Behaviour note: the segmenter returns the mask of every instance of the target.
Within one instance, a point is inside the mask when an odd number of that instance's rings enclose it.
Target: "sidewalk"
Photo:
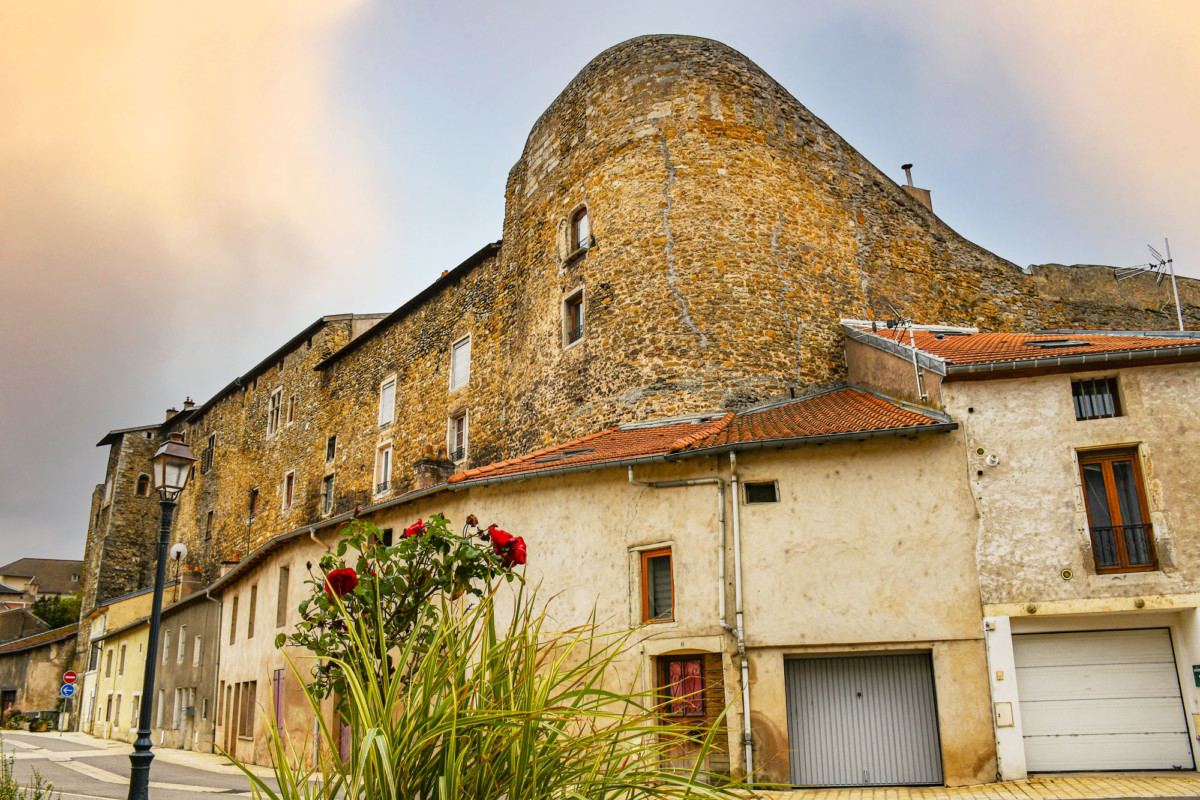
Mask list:
[[[1200,777],[1195,772],[1161,773],[1124,773],[1104,775],[1084,774],[1039,777],[1026,780],[994,783],[968,787],[868,787],[794,790],[777,792],[761,792],[760,796],[774,800],[1057,800],[1062,797],[1071,800],[1096,800],[1117,798],[1200,797]]]

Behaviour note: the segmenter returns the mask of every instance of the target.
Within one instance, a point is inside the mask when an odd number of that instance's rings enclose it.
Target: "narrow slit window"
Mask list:
[[[448,442],[450,459],[455,462],[459,462],[465,459],[467,451],[468,437],[467,415],[465,411],[451,417],[449,421]]]
[[[394,418],[396,380],[394,377],[386,381],[381,385],[379,406],[378,421],[380,427],[393,423]]]
[[[283,510],[288,510],[292,508],[294,499],[295,485],[295,472],[288,472],[285,476],[283,499]]]
[[[455,343],[452,348],[450,390],[461,388],[469,383],[471,360],[471,338],[468,336]]]
[[[392,456],[392,448],[390,444],[382,447],[377,451],[376,470],[375,482],[376,480],[375,492],[377,495],[387,492],[389,487]]]
[[[584,295],[582,290],[570,296],[564,303],[564,326],[565,344],[570,345],[582,339],[584,332]]]
[[[322,514],[328,514],[332,512],[334,501],[334,477],[332,474],[324,477],[322,481]]]
[[[325,459],[327,463],[334,460],[336,453],[336,435],[328,437],[326,447],[326,454]]]
[[[272,436],[278,431],[280,427],[282,408],[282,388],[278,388],[270,394],[267,427],[267,435]]]

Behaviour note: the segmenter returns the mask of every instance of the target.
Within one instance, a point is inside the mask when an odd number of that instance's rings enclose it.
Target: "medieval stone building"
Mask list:
[[[314,322],[210,400],[168,412],[165,421],[108,433],[99,444],[111,446],[106,481],[94,492],[86,555],[84,615],[107,599],[149,585],[159,509],[149,485],[149,457],[169,432],[182,432],[200,461],[174,522],[173,536],[189,546],[188,564],[208,582],[266,540],[446,479],[453,473],[506,459],[617,423],[745,408],[846,380],[842,318],[885,319],[899,313],[921,321],[1002,331],[1092,327],[1153,329],[1169,326],[1165,290],[1149,278],[1116,284],[1110,267],[1046,265],[1025,270],[967,241],[939,220],[920,191],[897,185],[746,57],[718,42],[685,36],[644,36],[616,45],[591,61],[538,119],[508,179],[502,241],[487,244],[389,315],[330,315]],[[1200,325],[1200,284],[1184,280],[1179,286],[1187,322]],[[79,652],[87,652],[86,620]]]

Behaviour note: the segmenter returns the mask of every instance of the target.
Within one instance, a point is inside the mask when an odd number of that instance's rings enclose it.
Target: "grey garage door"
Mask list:
[[[791,659],[785,662],[785,673],[792,780],[797,785],[814,786],[942,784],[941,760],[931,659],[928,653],[869,656]]]

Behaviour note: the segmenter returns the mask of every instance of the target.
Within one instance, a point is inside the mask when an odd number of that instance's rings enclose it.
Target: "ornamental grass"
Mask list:
[[[245,768],[257,797],[277,800],[617,800],[621,798],[710,798],[746,796],[741,783],[700,770],[717,737],[717,725],[699,729],[663,721],[658,694],[620,688],[618,675],[639,659],[634,650],[636,631],[604,633],[594,620],[566,631],[551,631],[545,609],[518,584],[500,605],[495,590],[477,599],[431,601],[415,627],[429,633],[387,649],[382,613],[351,616],[345,629],[346,649],[332,664],[344,677],[337,713],[352,732],[346,761],[337,758],[340,732],[322,715],[322,692],[310,686],[305,693],[319,724],[318,739],[325,754],[317,767],[296,766],[309,761],[275,726],[271,710],[263,716],[278,790]],[[692,769],[671,768],[684,745],[695,758]],[[301,671],[289,660],[294,675],[303,682]]]

